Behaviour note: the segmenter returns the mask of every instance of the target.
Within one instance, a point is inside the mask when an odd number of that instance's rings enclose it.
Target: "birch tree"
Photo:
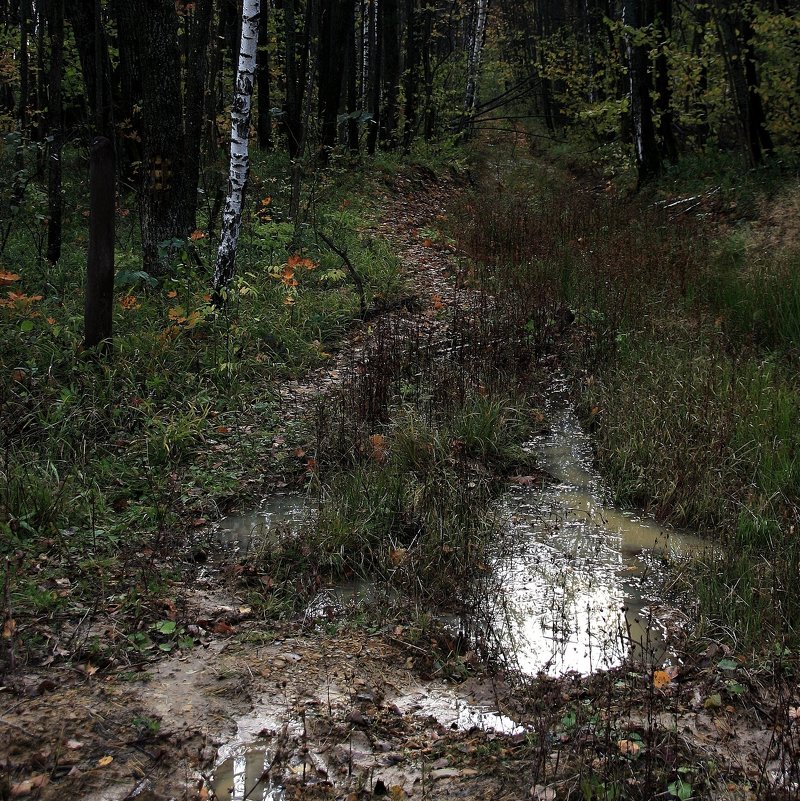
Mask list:
[[[475,111],[478,101],[478,80],[482,53],[486,30],[489,0],[477,0],[477,6],[475,16],[475,22],[471,38],[468,44],[468,55],[467,78],[464,109],[465,119],[469,120]]]
[[[228,190],[224,207],[221,237],[213,278],[214,301],[218,305],[225,303],[224,293],[235,274],[235,260],[241,223],[245,187],[249,166],[249,155],[248,151],[251,103],[256,66],[260,8],[261,0],[243,0],[241,39],[238,63],[235,95],[231,113],[231,134]]]

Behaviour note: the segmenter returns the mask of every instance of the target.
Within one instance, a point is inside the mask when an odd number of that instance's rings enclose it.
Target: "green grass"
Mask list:
[[[800,497],[800,393],[796,381],[800,303],[797,251],[776,245],[771,229],[734,227],[714,242],[706,220],[688,215],[673,217],[653,207],[652,200],[677,191],[705,192],[710,183],[724,187],[726,214],[755,214],[793,178],[776,167],[754,172],[739,188],[725,177],[735,174],[735,165],[708,159],[686,162],[637,200],[589,190],[553,166],[504,164],[480,172],[481,186],[459,205],[460,220],[453,226],[462,248],[471,256],[470,279],[498,294],[515,324],[508,335],[541,353],[559,353],[577,381],[584,418],[594,435],[598,462],[619,506],[644,509],[665,521],[705,533],[721,545],[721,556],[700,566],[692,581],[699,587],[702,612],[722,631],[753,645],[790,636],[800,641],[800,609],[791,590],[800,571],[796,529]],[[564,325],[566,308],[575,315],[574,325]],[[780,220],[791,234],[794,222]]]
[[[165,277],[157,280],[141,273],[135,197],[120,195],[117,227],[113,358],[98,359],[82,350],[83,288],[87,240],[86,189],[79,151],[65,151],[65,220],[63,258],[53,266],[42,258],[44,194],[34,180],[13,220],[10,237],[0,260],[0,272],[12,274],[0,291],[0,331],[4,344],[0,358],[0,548],[0,586],[9,573],[11,604],[21,630],[41,610],[80,614],[96,605],[97,577],[112,587],[124,573],[122,606],[131,606],[180,561],[182,538],[194,519],[218,516],[224,504],[258,493],[266,473],[305,482],[304,470],[290,456],[292,446],[304,443],[309,431],[301,422],[285,427],[276,387],[280,380],[320,365],[359,317],[361,299],[341,257],[327,246],[320,232],[346,253],[363,284],[366,305],[386,303],[406,291],[397,261],[387,244],[366,232],[376,210],[368,165],[356,175],[333,171],[307,176],[298,221],[286,221],[289,191],[281,158],[256,156],[237,262],[238,273],[226,311],[213,310],[207,296],[217,241],[201,237],[164,247]],[[133,623],[156,613],[145,603],[132,612]],[[273,447],[274,432],[280,427],[286,438],[285,448]],[[200,208],[201,230],[208,209]],[[19,658],[28,658],[21,640]]]

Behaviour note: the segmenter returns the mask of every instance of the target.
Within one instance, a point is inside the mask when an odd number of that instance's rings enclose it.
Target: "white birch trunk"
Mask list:
[[[476,22],[469,50],[468,59],[467,82],[465,97],[465,115],[468,119],[476,108],[478,101],[478,82],[482,52],[485,36],[488,12],[488,6],[489,0],[477,0]]]
[[[221,238],[213,278],[213,288],[216,303],[224,302],[223,293],[235,275],[235,260],[241,223],[245,186],[249,168],[249,134],[254,76],[256,67],[259,20],[261,0],[244,0],[242,15],[242,29],[235,95],[231,112],[231,132],[229,182],[222,222]]]

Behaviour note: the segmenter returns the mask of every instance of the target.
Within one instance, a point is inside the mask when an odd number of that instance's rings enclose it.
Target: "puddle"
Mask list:
[[[454,730],[469,731],[475,729],[488,732],[492,731],[499,734],[514,735],[524,733],[525,729],[510,718],[490,708],[462,697],[450,689],[430,685],[424,687],[420,687],[397,698],[393,702],[402,713],[410,713],[422,718],[433,717],[440,725]]]
[[[257,511],[241,515],[227,517],[222,520],[214,535],[215,542],[226,549],[233,550],[240,558],[248,553],[254,544],[264,540],[269,534],[282,526],[297,527],[307,519],[309,508],[307,497],[300,495],[275,495],[263,499]]]
[[[485,613],[485,630],[511,664],[528,675],[543,672],[556,676],[572,670],[583,674],[617,665],[629,656],[656,661],[664,660],[666,621],[659,611],[669,603],[663,596],[667,573],[664,556],[677,557],[704,547],[703,540],[680,532],[668,531],[651,520],[630,515],[604,503],[607,493],[599,476],[592,469],[592,447],[563,391],[554,391],[547,413],[551,430],[530,445],[542,464],[559,482],[538,488],[517,488],[502,498],[500,510],[514,531],[515,555],[498,560],[497,588]]]
[[[395,743],[382,741],[352,725],[338,731],[325,726],[327,708],[340,721],[352,704],[351,693],[333,683],[304,694],[302,718],[293,704],[280,718],[274,699],[266,697],[248,714],[237,721],[237,733],[233,741],[219,748],[212,784],[218,801],[281,801],[288,796],[283,785],[323,783],[344,792],[369,780],[375,784],[380,780],[385,787],[400,787],[409,796],[422,779],[420,766],[397,751]],[[511,719],[473,698],[462,697],[456,690],[438,683],[410,687],[386,699],[385,703],[403,715],[412,715],[424,721],[431,717],[444,728],[465,731],[478,730],[513,736],[526,730]]]

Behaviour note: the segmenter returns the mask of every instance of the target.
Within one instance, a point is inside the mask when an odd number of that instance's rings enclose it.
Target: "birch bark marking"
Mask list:
[[[480,69],[482,52],[485,38],[488,10],[488,0],[477,0],[476,18],[472,38],[469,45],[467,85],[465,95],[465,116],[468,120],[474,112],[478,101],[478,81]]]
[[[241,224],[244,192],[249,166],[248,146],[252,95],[256,65],[260,7],[261,0],[244,0],[242,15],[242,28],[235,94],[231,112],[231,132],[229,182],[223,216],[221,238],[213,278],[214,301],[217,306],[226,303],[223,293],[230,283],[235,273],[235,258]]]

